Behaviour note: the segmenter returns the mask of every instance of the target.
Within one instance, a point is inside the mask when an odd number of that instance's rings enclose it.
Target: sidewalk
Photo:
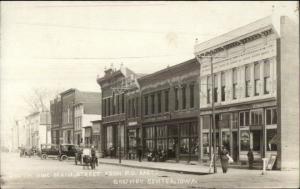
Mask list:
[[[212,174],[210,173],[209,172],[209,166],[196,163],[191,164],[187,164],[186,162],[175,163],[167,162],[152,162],[144,161],[140,162],[136,160],[126,160],[122,159],[120,164],[118,159],[103,158],[99,158],[99,163],[106,164],[114,165],[131,167],[136,168],[140,168],[156,170],[171,172],[174,172],[188,174],[203,175]],[[254,172],[254,171],[258,173],[263,171],[259,170],[251,170],[239,168],[234,168],[230,167],[230,172],[240,172],[238,173],[245,172],[250,172],[248,171]],[[220,166],[216,166],[218,167],[218,171],[220,172],[221,170]],[[213,169],[213,167],[211,171],[212,173]]]

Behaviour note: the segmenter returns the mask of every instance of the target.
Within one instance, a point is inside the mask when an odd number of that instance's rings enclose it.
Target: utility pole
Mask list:
[[[215,86],[214,86],[215,84],[213,72],[213,58],[214,57],[210,56],[211,73],[212,85],[212,120],[213,136],[213,159],[214,173],[217,173],[216,162],[216,133],[215,129],[216,131],[215,124],[215,115],[214,98],[214,90]]]
[[[212,102],[211,100],[212,106],[212,120],[213,138],[213,161],[214,173],[217,173],[216,160],[216,136],[215,119],[215,109],[214,100],[215,96],[214,92],[215,84],[213,66],[213,58],[225,58],[227,57],[217,56],[213,56],[212,54],[208,56],[204,56],[196,55],[196,58],[201,65],[199,59],[204,58],[209,58],[210,61],[209,61],[211,69],[211,73],[212,89]],[[211,139],[211,136],[210,137]]]

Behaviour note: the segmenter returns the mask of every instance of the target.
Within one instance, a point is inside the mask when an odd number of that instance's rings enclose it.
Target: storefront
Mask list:
[[[144,126],[143,133],[144,131],[144,155],[150,152],[156,152],[163,151],[167,153],[167,159],[171,160],[175,160],[177,161],[182,160],[186,161],[197,160],[198,156],[197,152],[198,150],[198,126],[196,120],[177,120],[179,121],[174,121],[162,123],[157,123],[154,125],[150,125]]]
[[[222,145],[228,150],[235,161],[248,161],[247,154],[250,148],[253,150],[254,158],[255,161],[261,161],[262,158],[277,154],[277,146],[278,142],[277,129],[277,112],[276,107],[272,106],[276,102],[267,102],[269,103],[253,104],[241,107],[222,109],[217,110],[215,124],[216,122],[216,142],[217,150]],[[210,146],[212,147],[214,143],[213,138],[213,132],[211,126],[211,114],[201,116],[202,130],[202,138],[203,156],[202,160],[208,160],[211,154],[210,153]],[[227,110],[233,110],[236,109],[243,109],[230,112]],[[254,107],[260,107],[258,108],[252,108]],[[225,113],[218,113],[223,112]]]

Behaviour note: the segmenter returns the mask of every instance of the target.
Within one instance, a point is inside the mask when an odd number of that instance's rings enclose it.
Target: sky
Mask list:
[[[122,64],[137,73],[151,73],[175,64],[194,58],[193,52],[196,37],[200,43],[267,16],[274,15],[287,15],[299,20],[299,12],[296,1],[290,2],[270,1],[244,2],[228,2],[224,1],[202,2],[112,2],[107,1],[103,2],[5,2],[1,1],[1,62],[0,66],[1,86],[1,129],[2,139],[7,142],[10,130],[14,120],[19,119],[28,114],[27,106],[23,99],[33,94],[31,90],[42,88],[55,91],[61,91],[71,88],[75,88],[85,91],[101,91],[96,82],[96,77],[103,77],[104,69],[112,66],[118,69]]]

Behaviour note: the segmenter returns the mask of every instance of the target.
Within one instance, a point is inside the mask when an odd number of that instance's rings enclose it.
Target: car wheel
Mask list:
[[[64,156],[61,156],[61,160],[63,161],[67,160],[68,157],[66,155],[62,155]]]
[[[42,154],[41,158],[43,159],[47,159],[47,155],[46,154]]]

